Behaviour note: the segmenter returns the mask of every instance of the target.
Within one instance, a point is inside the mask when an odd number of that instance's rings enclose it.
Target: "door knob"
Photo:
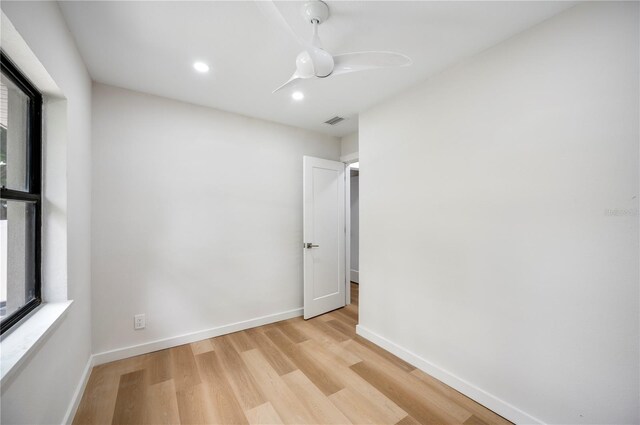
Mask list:
[[[308,249],[313,248],[319,247],[319,245],[317,245],[310,243],[304,243],[304,248]]]

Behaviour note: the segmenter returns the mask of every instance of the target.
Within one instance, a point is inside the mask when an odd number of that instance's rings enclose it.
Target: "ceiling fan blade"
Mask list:
[[[360,71],[375,69],[394,67],[403,67],[411,65],[414,62],[407,56],[399,53],[378,51],[369,51],[365,52],[359,52],[349,53],[333,56],[335,64],[332,75],[337,75]]]
[[[297,34],[289,24],[280,11],[273,0],[255,0],[254,2],[261,11],[266,17],[279,24],[279,26],[289,33],[296,42],[305,48],[310,44]]]
[[[314,76],[313,75],[309,76],[303,76],[301,75],[296,71],[286,82],[274,90],[272,93],[275,93],[281,90],[293,85],[296,81],[304,79],[314,78]]]
[[[295,73],[292,77],[283,84],[274,90],[272,93],[275,93],[291,85],[296,81],[300,79],[300,77],[296,74]]]

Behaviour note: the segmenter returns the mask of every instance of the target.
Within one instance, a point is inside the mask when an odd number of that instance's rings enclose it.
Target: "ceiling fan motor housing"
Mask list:
[[[325,21],[329,18],[329,9],[326,3],[322,1],[318,0],[315,0],[304,3],[302,7],[302,14],[304,18],[307,22],[312,23],[316,20],[318,24],[320,24]]]
[[[314,62],[307,51],[303,51],[296,57],[296,67],[298,75],[303,78],[310,78],[314,76],[322,78],[327,77],[333,71],[334,65],[333,57],[327,52],[321,49],[316,51]]]

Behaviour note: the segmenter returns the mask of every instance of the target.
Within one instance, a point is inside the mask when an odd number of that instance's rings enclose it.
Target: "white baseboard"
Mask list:
[[[223,335],[292,318],[302,316],[303,312],[303,308],[298,308],[292,310],[247,320],[200,331],[150,342],[128,347],[121,348],[100,353],[93,354],[93,364],[97,365],[173,347]]]
[[[94,357],[95,356],[91,355],[88,360],[80,380],[74,393],[70,404],[64,417],[62,424],[67,425],[71,424],[74,418],[90,376],[90,374],[94,364]]]
[[[357,270],[351,269],[350,272],[350,279],[352,282],[359,283],[359,271]]]
[[[439,380],[486,407],[513,422],[519,424],[543,424],[544,422],[534,417],[491,394],[479,388],[459,377],[385,338],[367,329],[360,325],[356,325],[356,332],[357,334],[381,347],[407,362]]]

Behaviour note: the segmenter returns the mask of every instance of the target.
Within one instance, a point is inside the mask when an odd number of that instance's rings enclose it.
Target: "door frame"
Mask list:
[[[350,204],[351,200],[350,198],[351,194],[350,187],[350,172],[345,172],[345,284],[346,288],[345,289],[346,305],[351,304],[350,284],[351,282],[351,259],[350,255],[351,241],[351,211]],[[349,165],[356,162],[359,162],[359,152],[356,152],[339,157],[341,162],[345,163],[345,171],[349,171]]]

